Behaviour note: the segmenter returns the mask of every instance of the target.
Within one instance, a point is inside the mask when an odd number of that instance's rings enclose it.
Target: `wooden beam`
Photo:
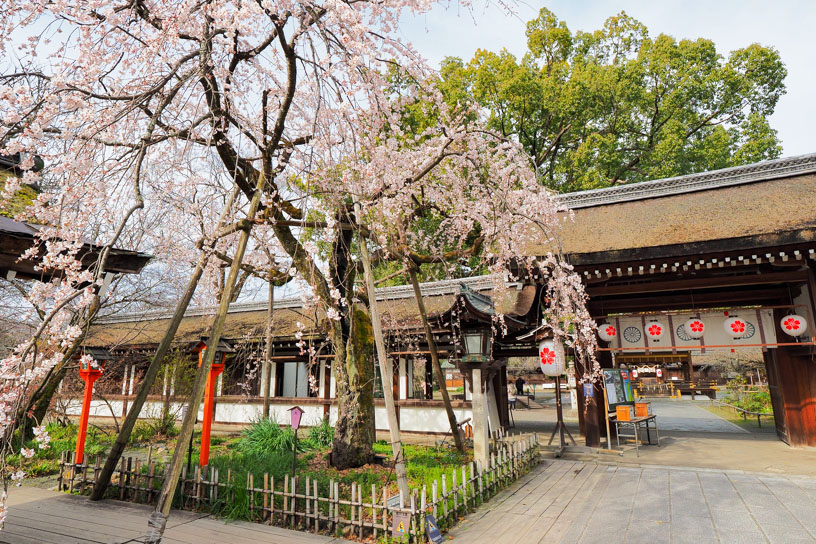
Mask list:
[[[587,291],[590,298],[602,296],[621,295],[627,295],[639,293],[646,293],[676,291],[695,289],[706,289],[741,286],[796,282],[805,282],[808,278],[807,271],[791,271],[744,275],[727,275],[710,277],[669,280],[651,282],[635,283],[607,286],[588,286]]]

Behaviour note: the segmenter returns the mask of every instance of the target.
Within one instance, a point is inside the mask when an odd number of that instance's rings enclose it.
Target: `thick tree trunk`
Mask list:
[[[439,386],[455,445],[459,452],[465,453],[464,444],[458,426],[455,414],[452,407],[446,386],[446,381],[442,371],[438,355],[438,351],[428,319],[418,280],[415,266],[410,266],[408,270],[420,314],[424,328],[432,362],[433,371]]]
[[[370,316],[359,306],[352,306],[347,316],[333,328],[332,339],[335,350],[334,368],[338,405],[338,418],[335,428],[335,436],[331,456],[331,464],[338,469],[358,467],[374,461],[373,443],[375,439],[374,407],[373,403],[374,385],[373,341]]]

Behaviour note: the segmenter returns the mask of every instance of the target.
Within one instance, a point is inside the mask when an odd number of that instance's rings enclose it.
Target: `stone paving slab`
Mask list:
[[[816,478],[682,468],[622,467],[589,462],[552,459],[544,461],[521,479],[463,520],[449,535],[456,542],[473,544],[518,543],[534,544],[545,543],[615,544],[640,543],[780,543],[816,542]]]

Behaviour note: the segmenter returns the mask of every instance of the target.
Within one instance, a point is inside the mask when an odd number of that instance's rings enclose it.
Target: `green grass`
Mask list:
[[[763,433],[775,433],[775,423],[773,417],[767,417],[763,416],[761,419],[761,428],[758,424],[755,416],[748,415],[745,420],[741,414],[730,408],[721,406],[712,405],[704,407],[714,414],[735,424],[749,431]]]

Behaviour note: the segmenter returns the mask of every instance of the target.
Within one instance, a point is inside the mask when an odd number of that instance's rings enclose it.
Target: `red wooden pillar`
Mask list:
[[[76,444],[75,459],[75,464],[82,464],[89,417],[90,404],[92,399],[93,387],[95,381],[102,375],[104,362],[101,362],[99,368],[92,368],[88,357],[83,357],[80,361],[80,366],[79,373],[85,384],[82,409],[80,419]]]
[[[212,423],[214,419],[214,410],[215,388],[217,377],[224,371],[225,363],[226,353],[222,353],[220,362],[213,362],[212,366],[209,372],[205,388],[204,407],[204,413],[203,417],[200,454],[199,463],[201,467],[207,466],[209,462],[209,454]],[[199,368],[202,363],[204,350],[206,349],[206,345],[202,342],[199,351]],[[216,356],[220,353],[216,351]]]

